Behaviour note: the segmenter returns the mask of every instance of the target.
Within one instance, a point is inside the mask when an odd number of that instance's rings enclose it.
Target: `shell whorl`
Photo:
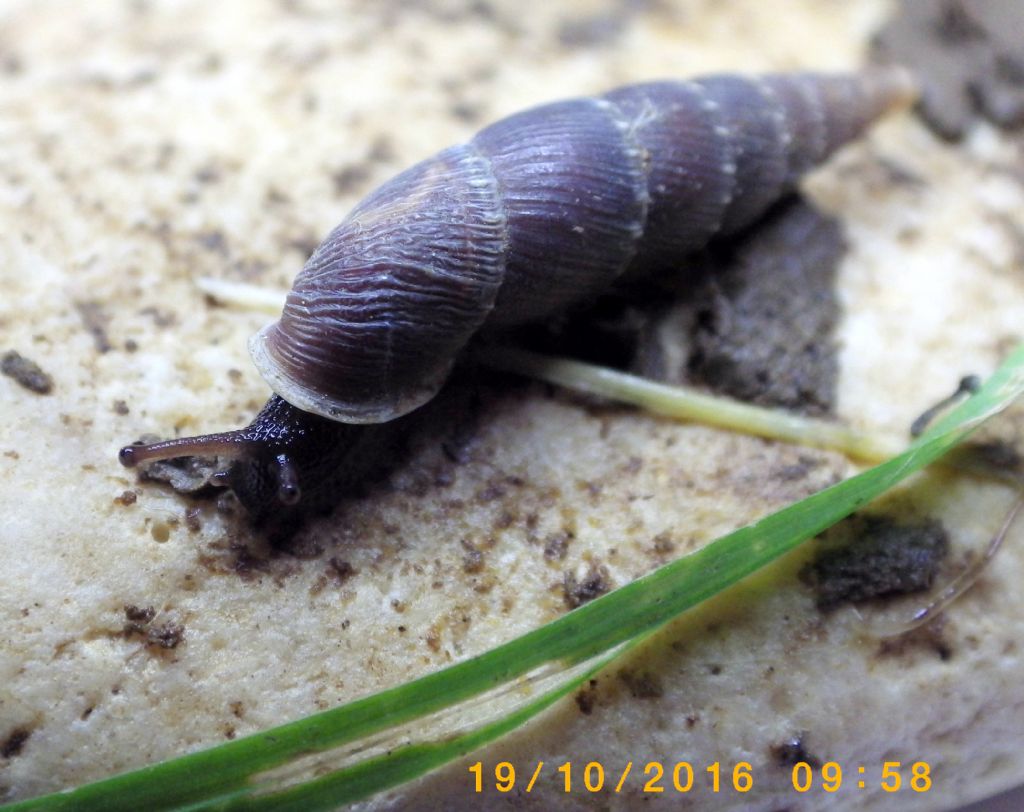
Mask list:
[[[480,327],[493,306],[503,278],[507,228],[503,211],[494,204],[499,195],[488,161],[467,145],[451,148],[401,173],[362,201],[311,255],[288,295],[281,320],[263,329],[250,340],[250,352],[256,366],[275,392],[299,408],[342,422],[377,424],[406,413],[430,399],[443,382],[466,338]]]
[[[913,86],[901,70],[843,75],[798,74],[745,78],[731,75],[630,85],[597,97],[556,102],[510,116],[482,130],[466,144],[446,150],[395,177],[365,198],[315,251],[297,277],[280,320],[254,336],[249,345],[256,366],[277,394],[299,408],[342,422],[376,424],[403,415],[430,399],[442,384],[460,350],[483,324],[506,325],[538,319],[595,296],[623,273],[641,273],[676,264],[716,235],[732,233],[754,222],[805,173],[862,132],[880,115],[913,99]]]

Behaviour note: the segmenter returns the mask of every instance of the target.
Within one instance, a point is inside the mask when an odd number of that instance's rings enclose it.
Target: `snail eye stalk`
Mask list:
[[[235,458],[251,453],[253,441],[243,430],[161,441],[148,444],[134,444],[121,448],[118,457],[122,465],[130,468],[146,462],[192,456],[219,456]]]
[[[277,482],[277,495],[278,501],[285,505],[297,505],[301,499],[301,489],[299,485],[297,468],[286,454],[280,454],[275,458]]]

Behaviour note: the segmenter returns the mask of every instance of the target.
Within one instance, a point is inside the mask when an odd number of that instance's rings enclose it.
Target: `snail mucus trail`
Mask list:
[[[712,239],[736,233],[758,219],[806,173],[863,132],[878,117],[913,100],[913,84],[904,70],[889,68],[850,74],[780,74],[748,78],[732,75],[628,85],[599,96],[552,103],[515,114],[486,127],[466,143],[445,150],[394,177],[362,200],[311,255],[289,292],[281,318],[250,339],[253,361],[275,393],[250,426],[236,431],[125,447],[119,453],[123,465],[191,455],[215,455],[233,460],[217,481],[232,489],[257,523],[299,503],[311,510],[326,507],[361,474],[379,442],[400,433],[414,411],[435,396],[473,335],[536,321],[593,299],[617,280],[685,267],[684,259]]]

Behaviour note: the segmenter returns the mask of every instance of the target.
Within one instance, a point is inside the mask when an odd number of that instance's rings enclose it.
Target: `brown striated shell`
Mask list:
[[[276,393],[296,407],[340,422],[375,423],[397,418],[429,400],[441,386],[460,350],[484,324],[508,325],[542,318],[595,295],[624,273],[643,273],[677,264],[713,237],[748,226],[810,169],[860,133],[881,114],[912,99],[913,87],[905,73],[896,69],[849,75],[795,74],[747,78],[731,75],[630,85],[597,97],[557,102],[515,114],[485,128],[466,144],[452,147],[398,175],[365,198],[316,250],[296,279],[280,320],[252,337],[250,348],[255,364]]]
[[[399,174],[363,200],[312,254],[289,293],[281,320],[255,335],[249,343],[254,362],[274,391],[299,408],[344,422],[382,422],[410,411],[430,398],[443,383],[460,348],[491,311],[503,279],[508,228],[504,212],[496,203],[501,194],[487,160],[467,145],[452,148]]]

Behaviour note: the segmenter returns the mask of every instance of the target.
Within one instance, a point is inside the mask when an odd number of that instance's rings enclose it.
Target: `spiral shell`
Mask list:
[[[797,74],[748,78],[724,74],[691,81],[664,81],[626,86],[597,97],[556,102],[515,114],[486,127],[467,143],[446,149],[386,182],[356,206],[315,251],[295,280],[280,320],[254,336],[249,345],[256,366],[275,392],[298,408],[344,423],[377,423],[399,417],[434,397],[462,348],[483,325],[505,326],[539,319],[597,295],[619,277],[673,267],[713,237],[738,231],[758,218],[806,172],[856,136],[886,110],[909,102],[914,90],[903,72],[896,69],[849,75]]]

